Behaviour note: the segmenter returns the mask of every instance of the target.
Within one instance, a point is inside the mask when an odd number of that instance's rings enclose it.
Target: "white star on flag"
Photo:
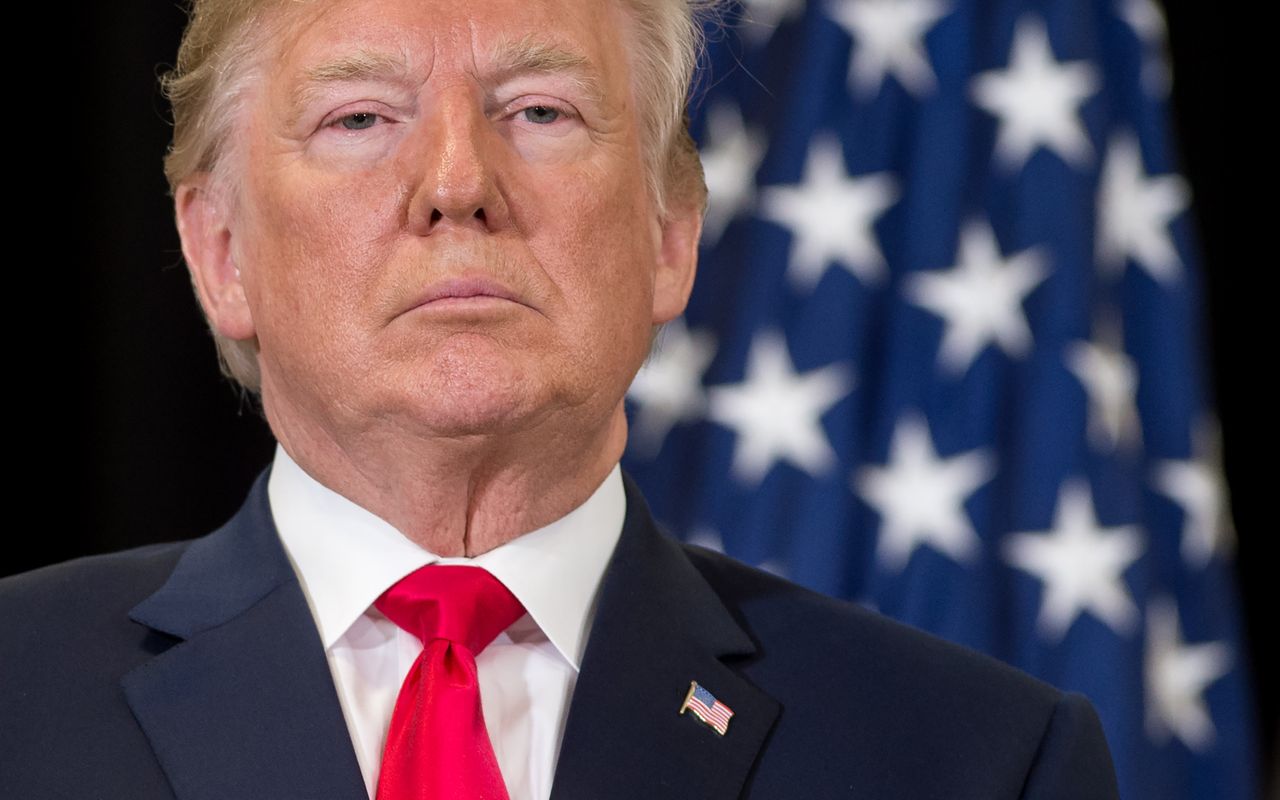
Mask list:
[[[1205,567],[1216,551],[1230,545],[1235,539],[1228,504],[1228,490],[1220,460],[1220,433],[1213,422],[1200,422],[1195,433],[1195,460],[1163,460],[1156,465],[1153,478],[1154,487],[1183,507],[1184,519],[1180,550],[1183,558],[1189,565],[1200,568]]]
[[[759,130],[747,128],[736,105],[724,101],[712,107],[708,113],[706,142],[700,153],[708,192],[708,204],[703,227],[703,242],[709,246],[717,241],[730,221],[741,212],[751,209],[755,201],[755,175],[766,151],[765,137]]]
[[[1111,139],[1099,182],[1097,233],[1097,257],[1100,265],[1114,275],[1122,271],[1127,259],[1131,259],[1159,282],[1170,284],[1181,276],[1181,261],[1167,226],[1190,205],[1190,191],[1185,181],[1178,175],[1146,176],[1139,144],[1133,134],[1118,134]]]
[[[970,562],[979,554],[981,543],[962,506],[971,494],[994,476],[994,458],[983,450],[974,450],[944,459],[938,457],[926,420],[916,414],[907,414],[896,425],[889,451],[888,465],[884,467],[867,466],[857,472],[853,481],[855,491],[881,514],[882,520],[877,546],[877,558],[886,569],[898,571],[905,567],[917,547],[927,544],[958,563]]]
[[[706,548],[723,554],[725,551],[722,538],[718,531],[712,528],[706,527],[700,527],[695,529],[686,537],[685,541],[690,544]]]
[[[702,527],[697,529],[685,540],[689,544],[700,546],[723,554],[727,554],[720,534],[712,528]],[[783,564],[775,559],[768,559],[755,565],[760,569],[783,578],[788,578],[788,572]]]
[[[808,150],[802,183],[764,188],[762,195],[762,217],[789,228],[794,238],[787,275],[800,290],[813,290],[831,263],[838,263],[866,284],[880,282],[886,271],[885,261],[873,230],[874,222],[899,198],[896,183],[888,173],[877,173],[853,178],[847,173],[840,142],[830,135],[815,135]]]
[[[1120,0],[1117,9],[1119,15],[1145,44],[1163,47],[1167,36],[1167,23],[1163,12],[1154,0]]]
[[[643,455],[656,455],[672,426],[700,418],[706,411],[706,397],[701,385],[702,377],[716,351],[715,338],[710,331],[689,331],[682,316],[665,325],[655,348],[628,390],[628,398],[638,406],[634,427],[636,436],[632,439]]]
[[[1169,598],[1157,598],[1149,604],[1147,616],[1147,645],[1145,658],[1146,708],[1146,726],[1149,737],[1161,744],[1174,735],[1193,751],[1203,752],[1211,746],[1215,737],[1215,729],[1203,695],[1207,687],[1230,671],[1232,663],[1231,651],[1225,642],[1212,642],[1190,645],[1183,640],[1176,606]]]
[[[1050,641],[1059,641],[1082,613],[1091,613],[1118,634],[1129,634],[1137,623],[1138,611],[1121,575],[1142,554],[1143,546],[1137,525],[1102,527],[1097,521],[1089,488],[1085,481],[1065,481],[1060,489],[1052,531],[1011,533],[1004,543],[1003,554],[1007,562],[1039,579],[1044,585],[1037,625],[1042,635]]]
[[[876,95],[887,75],[893,74],[902,86],[914,95],[921,96],[935,89],[936,79],[925,50],[924,38],[929,29],[949,12],[948,4],[935,0],[832,0],[828,7],[830,17],[854,38],[848,77],[851,92],[870,98]]]
[[[786,19],[797,15],[804,9],[804,0],[741,0],[745,13],[737,26],[739,31],[754,45],[758,46],[768,41],[781,23]]]
[[[1032,335],[1022,308],[1025,299],[1048,275],[1041,249],[1029,248],[1006,259],[1002,259],[993,230],[986,222],[970,222],[964,227],[959,244],[959,263],[950,270],[910,274],[903,283],[907,300],[945,318],[946,330],[939,352],[939,363],[952,374],[962,375],[988,344],[995,343],[1011,357],[1021,357],[1031,349]]]
[[[1164,13],[1154,0],[1121,0],[1118,7],[1118,15],[1125,21],[1144,44],[1149,52],[1143,58],[1141,77],[1144,88],[1153,98],[1162,99],[1168,96],[1172,85],[1172,69],[1164,56],[1167,37],[1167,26]]]
[[[778,461],[784,460],[816,477],[821,477],[835,466],[837,459],[822,427],[820,417],[853,389],[851,369],[846,364],[833,364],[801,374],[796,372],[783,337],[775,330],[757,332],[752,342],[743,383],[710,387],[708,418],[735,431],[737,437],[732,466],[735,476],[747,484],[758,484]]]
[[[1007,169],[1017,171],[1041,145],[1054,152],[1067,163],[1079,166],[1089,162],[1093,151],[1079,116],[1080,106],[1100,87],[1096,68],[1084,61],[1058,62],[1054,58],[1043,22],[1028,15],[1017,22],[1008,68],[980,73],[972,79],[971,94],[975,102],[1000,120],[995,154]]]
[[[1078,341],[1068,345],[1065,359],[1067,367],[1080,381],[1089,399],[1089,435],[1095,449],[1102,451],[1113,450],[1122,444],[1132,444],[1140,441],[1141,433],[1136,403],[1138,375],[1135,363],[1127,354],[1103,341],[1090,342]]]

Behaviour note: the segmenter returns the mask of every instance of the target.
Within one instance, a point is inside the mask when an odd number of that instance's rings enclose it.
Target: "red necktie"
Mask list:
[[[400,627],[419,638],[425,647],[407,674],[396,702],[382,759],[376,800],[508,800],[508,794],[483,720],[475,656],[525,612],[523,606],[498,580],[481,568],[449,565],[427,565],[404,578],[375,601],[375,607]]]

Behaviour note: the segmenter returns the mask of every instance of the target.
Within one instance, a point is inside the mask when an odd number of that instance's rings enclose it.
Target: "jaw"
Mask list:
[[[461,393],[439,407],[433,427],[451,426],[450,435],[424,434],[421,420],[415,432],[402,425],[367,423],[360,429],[335,431],[317,426],[314,417],[299,413],[271,392],[269,381],[264,381],[264,404],[273,433],[295,462],[316,480],[393,525],[406,537],[435,554],[476,556],[560,518],[585,501],[620,459],[628,433],[623,401],[597,421],[588,425],[578,409],[562,406],[535,421],[521,416],[519,425],[494,424],[509,405],[489,387],[485,403]]]

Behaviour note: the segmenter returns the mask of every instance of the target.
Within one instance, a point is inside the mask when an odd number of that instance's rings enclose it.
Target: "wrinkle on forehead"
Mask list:
[[[603,77],[594,63],[587,56],[531,32],[517,39],[504,37],[488,48],[483,69],[473,65],[474,74],[490,89],[514,78],[526,75],[554,75],[568,80],[586,101],[604,105],[607,98]],[[290,128],[295,126],[307,107],[332,84],[373,81],[410,87],[425,76],[416,76],[414,62],[409,48],[402,44],[388,50],[363,47],[307,67],[289,94],[285,125]]]
[[[483,43],[484,35],[476,20],[468,18],[465,23],[470,32],[468,54],[472,73],[492,86],[520,74],[561,74],[569,76],[590,99],[599,101],[605,95],[600,65],[585,54],[580,44],[538,32],[529,32],[517,37],[504,33],[494,41]],[[360,46],[348,53],[339,52],[349,39],[334,43],[332,48],[340,53],[303,70],[299,89],[293,94],[295,102],[308,93],[310,88],[332,83],[371,80],[406,82],[416,69],[422,69],[414,60],[414,49],[402,38],[385,46]],[[448,46],[447,40],[462,39],[455,27],[432,30],[427,62],[434,62],[436,51]],[[305,30],[322,21],[329,7],[296,26],[292,39],[295,44]]]
[[[488,104],[512,99],[500,90],[509,80],[512,87],[537,85],[515,82],[526,77],[552,76],[558,86],[569,86],[576,101],[583,101],[583,117],[594,140],[615,142],[637,133],[644,140],[643,125],[635,116],[636,102],[630,14],[611,0],[579,0],[581,14],[560,14],[575,0],[520,0],[506,14],[482,13],[478,17],[463,10],[429,13],[427,4],[374,0],[347,4],[338,0],[302,0],[279,8],[280,35],[274,37],[277,64],[267,65],[266,76],[287,66],[292,76],[267,82],[272,100],[282,112],[271,125],[289,139],[301,133],[303,118],[337,88],[335,84],[367,83],[394,86],[413,97],[446,69],[453,79],[473,80]],[[378,13],[385,7],[397,13]]]

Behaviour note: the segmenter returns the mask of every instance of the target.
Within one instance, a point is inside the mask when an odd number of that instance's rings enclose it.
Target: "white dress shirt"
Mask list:
[[[374,600],[404,576],[429,563],[472,565],[488,570],[518,598],[528,612],[477,656],[477,665],[484,718],[511,800],[544,800],[549,797],[567,711],[585,646],[603,573],[620,535],[625,513],[625,496],[618,466],[585,502],[563,518],[475,558],[441,558],[413,543],[388,523],[315,481],[278,446],[267,487],[272,515],[315,620],[370,798],[375,796],[381,756],[398,691],[423,645],[372,607]]]

